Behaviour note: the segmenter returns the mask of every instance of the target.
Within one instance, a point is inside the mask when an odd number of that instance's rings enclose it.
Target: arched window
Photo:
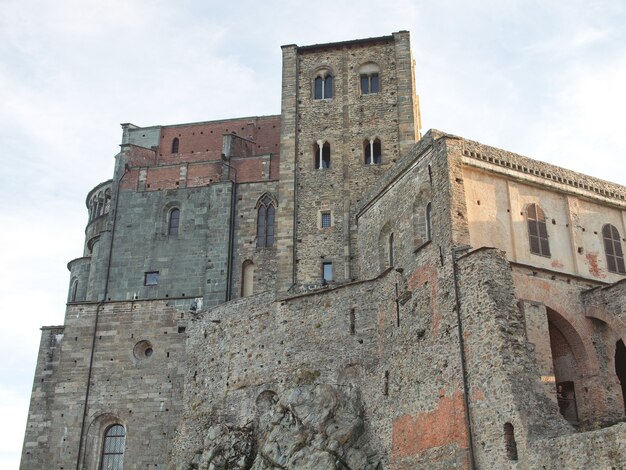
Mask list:
[[[526,210],[526,214],[530,246],[530,252],[542,256],[549,257],[551,256],[549,246],[547,228],[545,220],[545,214],[539,205],[534,203],[527,206]]]
[[[71,284],[70,291],[70,297],[69,301],[72,302],[76,302],[77,298],[78,286],[78,279],[74,279]]]
[[[318,72],[318,73],[314,80],[314,99],[329,99],[333,97],[333,77],[328,70],[323,70]]]
[[[168,228],[168,235],[172,236],[174,235],[178,235],[179,231],[179,227],[180,211],[178,208],[175,208],[170,211],[169,215]]]
[[[621,244],[620,234],[616,227],[610,224],[605,224],[602,229],[602,233],[608,270],[610,272],[621,274],[626,274],[626,270],[624,261],[624,257]]]
[[[245,297],[249,296],[253,294],[254,270],[254,263],[250,260],[245,260],[242,266],[242,275],[241,296]]]
[[[123,458],[125,447],[125,430],[123,426],[118,423],[107,428],[104,435],[101,463],[100,468],[103,470],[123,470]]]
[[[179,138],[177,137],[175,137],[172,142],[171,153],[173,154],[177,154],[179,151]]]
[[[110,189],[106,189],[104,195],[105,202],[104,203],[104,209],[103,213],[106,214],[110,212],[111,198],[111,191]]]
[[[381,164],[382,160],[381,144],[380,139],[376,138],[377,139],[371,139],[365,140],[363,144],[364,148],[364,164]]]
[[[377,93],[380,91],[380,69],[378,65],[374,63],[369,63],[362,65],[359,69],[361,95]]]
[[[104,200],[103,193],[101,192],[97,194],[96,207],[96,212],[95,217],[99,217],[102,213],[104,206]]]
[[[507,455],[507,459],[513,461],[517,461],[518,459],[517,446],[514,433],[514,427],[510,422],[506,422],[503,427],[504,432],[505,450]]]
[[[318,141],[314,146],[315,162],[315,169],[323,169],[330,168],[331,164],[331,153],[330,144],[327,142]]]
[[[394,265],[394,239],[394,235],[395,234],[391,233],[388,240],[388,258],[389,266],[393,267]]]
[[[273,200],[269,195],[265,194],[258,202],[257,229],[257,248],[271,247],[274,243],[274,232],[275,206]]]

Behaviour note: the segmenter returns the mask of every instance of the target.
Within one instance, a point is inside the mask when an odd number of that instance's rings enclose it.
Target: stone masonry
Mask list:
[[[94,187],[85,200],[89,216],[79,257],[69,262],[68,300],[64,325],[43,327],[21,463],[21,469],[229,469],[278,470],[551,469],[626,468],[624,401],[626,394],[626,271],[623,254],[626,231],[626,188],[435,130],[422,135],[408,31],[387,36],[311,46],[283,45],[281,115],[148,127],[122,124],[122,140],[111,179]]]

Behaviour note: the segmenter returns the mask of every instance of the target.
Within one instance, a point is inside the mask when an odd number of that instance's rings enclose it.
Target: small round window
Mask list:
[[[136,359],[140,360],[148,358],[152,356],[154,352],[152,344],[146,340],[142,340],[135,345],[133,349],[133,354]]]

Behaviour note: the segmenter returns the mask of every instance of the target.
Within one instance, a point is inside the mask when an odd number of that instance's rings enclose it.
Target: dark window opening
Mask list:
[[[426,240],[428,241],[432,240],[432,207],[431,203],[428,203],[426,207]]]
[[[78,281],[79,280],[75,279],[72,284],[71,288],[70,301],[72,302],[76,302],[77,298]]]
[[[355,309],[353,308],[351,309],[350,310],[349,318],[350,324],[349,329],[350,335],[354,335],[355,333]]]
[[[626,348],[623,341],[621,339],[616,342],[615,361],[615,371],[618,378],[621,384],[622,395],[624,403],[626,404]]]
[[[382,164],[382,158],[381,143],[379,139],[375,139],[371,140],[364,140],[364,164]]]
[[[545,214],[539,205],[535,204],[530,204],[526,210],[526,214],[530,246],[530,252],[542,256],[549,257],[551,256],[550,252]]]
[[[380,82],[378,73],[373,73],[369,74],[362,74],[360,77],[361,89],[361,93],[364,94],[378,93],[380,90]]]
[[[331,216],[330,212],[323,212],[321,215],[321,227],[323,228],[327,228],[331,227]]]
[[[328,99],[333,97],[333,79],[332,75],[328,75],[322,76],[317,76],[314,81],[314,99]]]
[[[333,267],[332,262],[323,262],[322,265],[322,282],[324,285],[332,281],[333,281]]]
[[[109,427],[105,432],[102,453],[101,469],[112,470],[123,470],[123,458],[125,446],[125,438],[126,436],[124,426],[117,424]]]
[[[388,258],[389,266],[394,266],[394,235],[393,233],[389,236],[388,243]]]
[[[616,227],[610,224],[603,225],[602,231],[603,239],[608,271],[611,272],[621,274],[626,274],[626,270],[619,232]]]
[[[323,169],[330,168],[331,164],[331,151],[329,142],[323,142],[321,149],[318,143],[314,144],[315,162],[315,169]]]
[[[260,200],[258,204],[257,223],[257,248],[271,247],[274,243],[275,208],[273,200],[266,193]]]
[[[179,138],[177,137],[175,137],[172,142],[171,153],[173,154],[177,154],[179,151]]]
[[[168,231],[168,235],[178,235],[179,231],[179,227],[180,211],[179,209],[172,209],[169,214]]]
[[[388,396],[389,392],[389,371],[385,371],[384,380],[384,387],[383,392],[384,396]]]
[[[144,285],[147,286],[153,286],[158,285],[159,279],[159,273],[158,271],[155,271],[151,272],[146,272],[144,276]]]
[[[573,424],[578,424],[578,417],[577,406],[574,383],[573,381],[566,381],[557,383],[557,401],[561,415],[569,422]]]
[[[518,460],[517,446],[514,434],[514,428],[512,424],[508,422],[504,424],[504,432],[505,448],[507,455],[507,459],[514,461]]]

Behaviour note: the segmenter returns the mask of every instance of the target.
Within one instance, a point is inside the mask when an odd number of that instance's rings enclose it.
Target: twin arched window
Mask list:
[[[377,93],[380,91],[380,68],[377,64],[373,63],[368,63],[363,65],[359,68],[360,84],[361,95]]]
[[[331,167],[331,151],[330,144],[327,142],[318,141],[314,146],[315,162],[315,169],[325,169]]]
[[[314,80],[314,99],[329,99],[333,97],[333,77],[328,70],[321,70],[317,75]]]
[[[376,138],[374,139],[367,139],[363,142],[364,154],[364,164],[381,164],[382,160],[382,156],[381,145],[380,139]]]
[[[547,227],[545,219],[545,214],[539,205],[534,203],[527,206],[526,211],[526,216],[528,229],[530,248],[530,252],[534,254],[547,257],[551,256],[548,239]]]
[[[608,271],[611,272],[621,274],[626,274],[626,269],[624,261],[624,257],[622,249],[620,235],[616,227],[610,224],[605,224],[602,229],[602,235],[603,239]]]
[[[101,463],[100,468],[103,470],[123,470],[123,459],[125,447],[125,439],[126,435],[124,426],[118,424],[114,424],[105,430],[101,458]]]
[[[273,199],[268,195],[266,194],[262,196],[257,205],[258,209],[257,220],[257,248],[264,248],[273,246],[274,240],[275,205]]]

